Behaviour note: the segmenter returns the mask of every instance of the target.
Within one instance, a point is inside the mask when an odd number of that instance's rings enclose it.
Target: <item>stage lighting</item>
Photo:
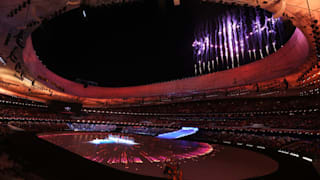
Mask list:
[[[82,13],[84,17],[85,19],[87,15],[86,14],[85,10],[83,10]]]
[[[0,62],[4,65],[6,65],[7,64],[5,60],[1,57],[0,58]]]

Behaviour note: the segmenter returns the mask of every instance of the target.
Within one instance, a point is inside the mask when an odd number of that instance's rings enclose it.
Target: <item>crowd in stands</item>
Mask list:
[[[158,134],[175,130],[184,127],[199,127],[201,130],[192,138],[213,142],[219,142],[228,141],[234,144],[238,142],[258,146],[262,145],[270,149],[283,149],[291,152],[295,152],[307,157],[316,158],[320,158],[320,141],[316,139],[320,135],[319,106],[319,97],[287,97],[285,98],[237,99],[231,99],[182,103],[153,106],[154,105],[127,108],[90,111],[84,111],[80,114],[74,115],[50,112],[48,108],[19,106],[12,104],[0,104],[0,135],[5,136],[11,132],[9,126],[33,132],[63,131],[68,130],[113,131],[121,127],[123,133],[130,133],[156,136]]]
[[[192,126],[205,127],[255,127],[255,125],[259,125],[259,127],[273,128],[280,129],[300,129],[313,130],[320,129],[320,122],[318,119],[320,113],[313,113],[298,114],[284,115],[286,114],[280,115],[274,115],[258,116],[239,118],[232,118],[228,117],[222,118],[214,118],[210,117],[206,118],[202,117],[176,117],[164,118],[172,122],[176,122],[177,125],[179,122],[185,126],[188,125]]]
[[[300,129],[320,129],[320,121],[317,120],[320,112],[318,107],[320,102],[318,97],[284,97],[286,98],[236,99],[231,99],[182,103],[153,106],[148,106],[134,107],[123,109],[112,109],[113,112],[140,113],[144,114],[125,114],[90,112],[85,112],[81,115],[76,117],[68,116],[64,114],[53,112],[49,112],[47,108],[25,107],[10,105],[0,105],[0,118],[12,120],[43,120],[71,122],[75,121],[79,122],[94,123],[102,123],[107,122],[116,124],[120,122],[146,124],[157,126],[168,126],[172,125],[177,127],[182,126],[213,127],[219,126],[228,127],[247,127],[256,124],[261,124],[266,127],[271,128]],[[160,115],[156,115],[151,113],[163,113]]]
[[[303,156],[312,157],[318,159],[320,159],[320,141],[319,139],[315,139],[311,141],[306,140],[302,140],[296,143],[291,144],[286,147],[283,147],[283,149],[293,152],[297,153]]]
[[[68,127],[66,123],[47,122],[42,122],[24,121],[12,121],[8,123],[11,127],[15,127],[25,131],[34,132],[42,132],[59,131],[63,131],[67,129],[68,129]]]
[[[311,130],[316,129],[320,129],[320,122],[318,119],[319,114],[317,113],[311,113],[313,114],[301,115],[286,115],[264,116],[246,118],[245,120],[235,120],[227,121],[229,120],[221,121],[215,121],[215,126],[227,126],[231,127],[236,126],[251,126],[255,124],[261,124],[266,127],[271,128],[295,129],[307,129]]]
[[[0,94],[0,103],[3,104],[8,104],[24,106],[43,107],[41,108],[46,107],[47,107],[44,103],[36,101],[34,101],[26,99],[16,97],[12,96],[11,96]]]
[[[234,144],[239,143],[244,143],[256,145],[261,145],[265,146],[269,148],[279,149],[284,146],[289,144],[290,143],[295,142],[299,139],[287,136],[273,136],[244,133],[225,131],[199,131],[201,132],[197,133],[195,138],[206,140],[210,140],[212,141],[214,140],[220,142],[225,141],[229,141]]]
[[[280,150],[286,150],[290,152],[298,153],[299,155],[304,156],[310,157],[314,159],[320,159],[320,141],[317,139],[306,139],[287,136],[273,135],[263,134],[232,132],[234,131],[199,131],[198,133],[192,136],[192,139],[199,140],[216,143],[230,142],[230,144],[237,145],[240,143],[242,146],[246,146],[247,144],[252,145],[256,147],[258,146],[262,146],[266,148],[271,149],[275,151]]]
[[[222,99],[218,99],[207,101],[194,101],[179,103],[172,103],[157,105],[145,105],[136,107],[122,108],[115,108],[111,109],[112,111],[119,112],[149,113],[179,114],[211,114],[214,116],[229,114],[236,115],[250,114],[260,112],[268,112],[279,111],[288,112],[296,110],[301,110],[318,109],[320,97],[316,96],[312,97],[288,97],[266,98],[254,98]]]
[[[18,117],[22,118],[26,117],[37,118],[56,119],[63,117],[64,117],[64,115],[52,112],[50,112],[46,109],[29,107],[19,107],[8,105],[0,105],[0,117]]]
[[[84,113],[75,117],[60,113],[50,112],[44,108],[23,107],[11,106],[6,106],[0,105],[0,120],[5,121],[29,121],[64,122],[66,123],[71,122],[96,124],[135,125],[170,127],[179,128],[185,126],[194,126],[202,128],[227,127],[241,127],[245,128],[256,127],[257,124],[261,128],[288,129],[315,130],[320,130],[320,121],[318,121],[319,113],[320,111],[315,111],[313,110],[309,111],[293,112],[285,114],[255,113],[251,116],[241,117],[231,117],[227,116],[223,117],[215,117],[203,115],[165,115],[136,115],[112,114],[90,113]]]
[[[70,129],[74,131],[93,131],[110,132],[116,130],[117,126],[115,125],[99,124],[95,124],[79,123],[67,123],[67,124],[69,128]]]
[[[147,135],[154,136],[158,136],[156,135],[164,133],[168,132],[175,131],[175,129],[169,128],[157,128],[153,127],[137,126],[127,126],[122,128],[122,133],[137,134]]]

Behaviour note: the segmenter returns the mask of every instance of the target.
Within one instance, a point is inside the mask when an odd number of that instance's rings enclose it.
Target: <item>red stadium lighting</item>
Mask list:
[[[180,4],[180,0],[174,0],[173,3],[174,1],[174,6],[179,6]]]

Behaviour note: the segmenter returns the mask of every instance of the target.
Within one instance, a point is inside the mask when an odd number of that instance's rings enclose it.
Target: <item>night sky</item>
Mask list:
[[[75,9],[53,19],[39,27],[32,35],[34,47],[41,61],[52,71],[61,76],[74,81],[78,78],[83,80],[87,80],[97,82],[100,86],[115,87],[139,85],[178,79],[185,77],[189,77],[194,75],[194,65],[192,44],[194,40],[194,31],[196,26],[200,24],[204,20],[206,16],[215,16],[229,8],[227,6],[219,4],[207,6],[192,4],[184,4],[178,7],[174,7],[171,0],[161,4],[153,0],[148,0],[143,3],[130,3],[119,5],[112,5],[96,8],[84,7]],[[86,18],[82,15],[85,8]]]

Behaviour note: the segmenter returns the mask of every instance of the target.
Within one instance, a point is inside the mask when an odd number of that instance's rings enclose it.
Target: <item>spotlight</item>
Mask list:
[[[7,64],[5,60],[1,57],[0,58],[0,62],[4,65],[6,65]]]

